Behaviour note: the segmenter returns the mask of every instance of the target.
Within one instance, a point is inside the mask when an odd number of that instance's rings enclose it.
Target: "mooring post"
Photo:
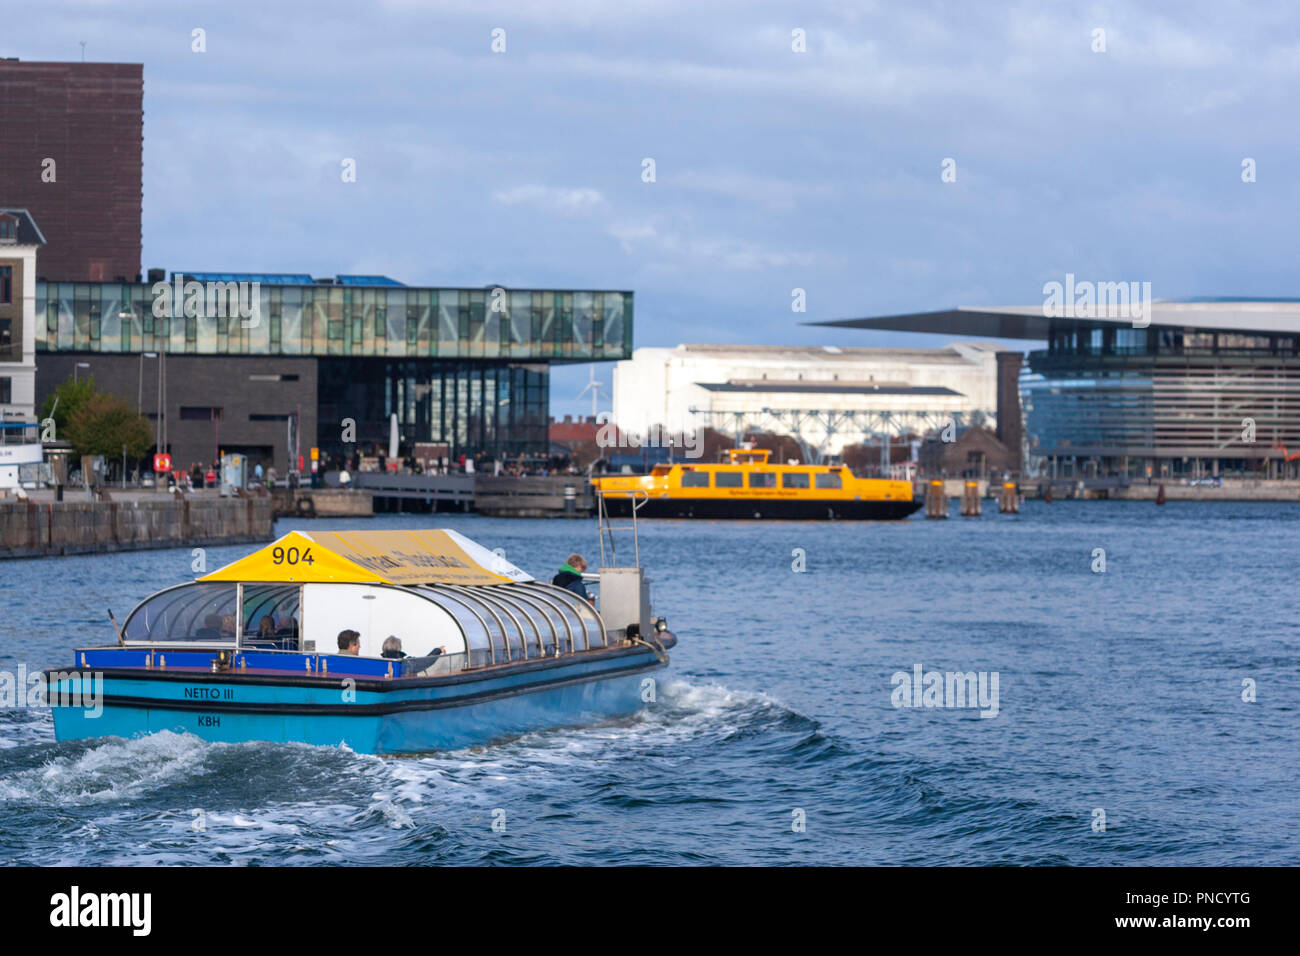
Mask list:
[[[934,479],[928,483],[926,499],[926,518],[931,519],[946,519],[948,515],[948,502],[943,479]]]
[[[1009,513],[1014,514],[1019,512],[1019,491],[1016,482],[1004,482],[1001,487],[999,503],[999,511],[1002,513]]]
[[[978,481],[969,481],[964,482],[961,512],[962,516],[971,517],[980,516],[982,504],[979,494]]]

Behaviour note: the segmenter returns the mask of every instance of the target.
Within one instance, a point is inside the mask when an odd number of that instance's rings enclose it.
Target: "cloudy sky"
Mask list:
[[[806,321],[970,305],[1040,303],[1043,283],[1072,272],[1081,279],[1151,281],[1154,295],[1298,295],[1296,226],[1300,195],[1300,14],[1290,4],[1211,2],[1021,3],[538,0],[534,2],[243,2],[40,2],[5,20],[0,55],[51,61],[85,59],[145,64],[144,264],[168,269],[386,274],[411,284],[630,289],[636,292],[636,346],[670,346],[680,342],[941,346],[935,338],[804,327]],[[589,369],[555,370],[552,401],[556,414],[591,409],[575,399]],[[807,313],[791,312],[792,289],[806,289]],[[357,182],[342,183],[342,159],[356,159]],[[191,52],[193,29],[205,30],[206,53]],[[1242,161],[1255,160],[1256,182],[1242,182]],[[943,160],[955,160],[956,182],[942,181]],[[654,159],[656,182],[642,182],[644,159]],[[806,52],[792,50],[794,30],[804,31]],[[504,30],[505,52],[491,49],[496,28]]]

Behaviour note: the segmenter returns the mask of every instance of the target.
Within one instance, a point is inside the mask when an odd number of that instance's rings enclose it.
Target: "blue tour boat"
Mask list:
[[[640,568],[600,568],[600,610],[568,590],[535,580],[502,557],[452,530],[292,533],[216,572],[156,593],[134,608],[111,646],[77,649],[73,668],[44,672],[58,740],[138,735],[167,730],[192,733],[210,741],[260,740],[342,746],[364,753],[408,753],[471,746],[516,733],[633,713],[653,697],[653,673],[665,667],[675,639],[662,619],[650,619],[648,583]],[[360,648],[339,649],[343,631],[356,631]]]

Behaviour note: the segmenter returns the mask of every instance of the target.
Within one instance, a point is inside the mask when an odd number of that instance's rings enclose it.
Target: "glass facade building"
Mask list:
[[[1046,350],[1031,351],[1020,385],[1032,454],[1048,459],[1060,477],[1208,477],[1212,475],[1258,473],[1260,466],[1285,449],[1300,451],[1300,330],[1294,334],[1229,332],[1200,328],[1123,328],[1111,324],[1051,329]],[[1271,468],[1280,477],[1294,472],[1296,464],[1283,455]]]
[[[133,353],[164,350],[171,354],[394,357],[444,359],[509,359],[555,361],[607,361],[630,356],[632,317],[632,292],[392,287],[365,287],[335,283],[257,283],[256,318],[218,314],[240,294],[219,288],[196,315],[187,315],[185,295],[170,295],[165,316],[156,318],[153,285],[136,283],[38,282],[36,289],[36,351],[60,352]],[[229,276],[230,284],[240,284],[239,276]]]
[[[1079,306],[1069,313],[1046,305],[958,309],[821,323],[834,326],[1035,341],[1046,344],[1028,352],[1019,383],[1029,470],[1064,478],[1209,478],[1235,475],[1256,478],[1300,478],[1300,299],[1199,297],[1141,302],[1138,313]]]
[[[549,413],[548,365],[541,363],[351,359],[322,359],[318,361],[318,412],[321,423],[340,422],[349,417],[357,422],[357,435],[388,435],[390,416],[397,413],[401,442],[446,442],[454,455],[483,451],[508,457],[546,451]],[[331,447],[322,425],[323,447]]]
[[[135,389],[120,386],[133,405],[140,404],[140,359],[164,352],[172,369],[180,357],[203,365],[203,394],[181,402],[215,408],[237,407],[241,380],[275,378],[262,367],[244,369],[240,361],[281,359],[285,380],[304,384],[311,379],[298,365],[305,359],[314,364],[316,433],[303,432],[304,446],[317,445],[329,459],[352,454],[357,448],[343,444],[341,423],[351,418],[361,450],[388,445],[391,415],[396,415],[404,449],[416,442],[447,443],[452,457],[482,453],[494,458],[547,453],[550,364],[616,360],[631,357],[634,294],[623,291],[407,287],[381,277],[343,277],[323,282],[299,275],[199,274],[166,283],[37,282],[36,291],[36,351],[58,359],[84,358],[99,378],[135,382]],[[270,415],[283,419],[303,397],[286,389],[282,402],[253,416],[258,422]],[[223,423],[220,443],[240,446],[240,435]],[[268,438],[253,436],[244,441],[249,448],[265,448]],[[169,405],[172,392],[187,383],[168,384]]]

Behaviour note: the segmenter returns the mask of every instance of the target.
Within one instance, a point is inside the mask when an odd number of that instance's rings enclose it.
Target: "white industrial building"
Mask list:
[[[683,345],[672,348],[638,348],[630,359],[616,364],[613,380],[613,419],[621,429],[645,434],[655,425],[673,433],[705,427],[736,434],[752,431],[786,434],[798,439],[812,459],[838,454],[846,444],[940,428],[950,420],[957,424],[996,423],[998,348],[990,344],[962,342],[936,349]]]
[[[44,239],[27,209],[0,208],[0,495],[7,489],[20,488],[20,468],[39,464],[43,459],[43,447],[36,441],[35,420],[35,297],[37,252]]]
[[[35,415],[36,265],[37,252],[44,239],[27,209],[0,208],[0,424],[33,423]]]

